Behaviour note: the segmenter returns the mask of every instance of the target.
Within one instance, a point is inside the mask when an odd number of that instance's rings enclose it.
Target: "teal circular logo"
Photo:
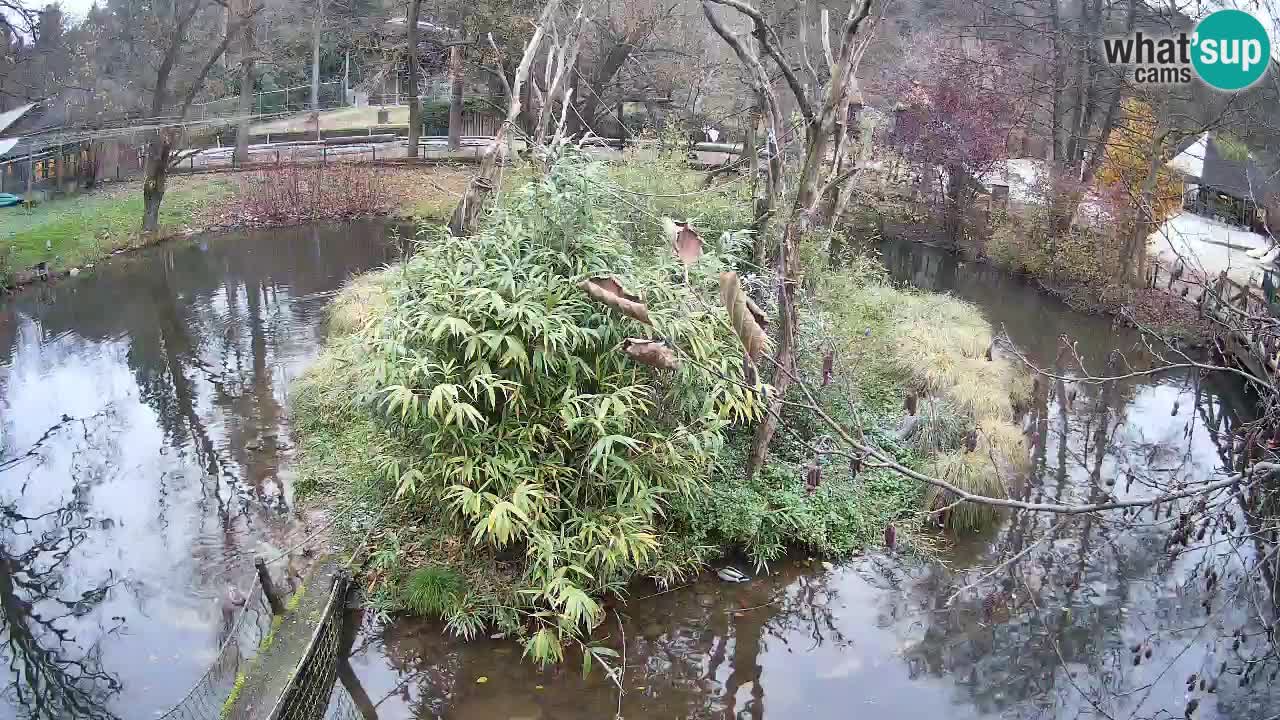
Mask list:
[[[1262,23],[1250,13],[1233,9],[1214,11],[1197,24],[1193,41],[1192,63],[1200,78],[1213,88],[1226,91],[1240,90],[1250,86],[1262,77],[1271,59],[1271,45],[1269,37]]]

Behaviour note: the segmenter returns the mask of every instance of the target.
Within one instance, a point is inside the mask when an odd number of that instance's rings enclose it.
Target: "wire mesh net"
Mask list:
[[[272,624],[272,613],[258,577],[254,573],[251,587],[245,595],[244,603],[228,630],[217,657],[206,672],[183,699],[162,715],[158,716],[158,720],[220,720],[224,706],[236,683],[237,677],[257,653]]]
[[[342,642],[344,599],[347,586],[345,578],[339,575],[335,580],[331,593],[312,641],[289,684],[282,694],[271,716],[272,720],[320,720],[325,717],[334,689],[339,663],[343,653]]]
[[[250,104],[250,111],[255,115],[269,115],[309,110],[314,109],[310,97],[311,85],[301,85],[263,91],[255,93]],[[239,96],[230,96],[206,102],[193,104],[190,113],[193,118],[200,120],[221,117],[233,117],[239,115]],[[342,80],[320,83],[317,108],[326,109],[341,107],[348,103]]]

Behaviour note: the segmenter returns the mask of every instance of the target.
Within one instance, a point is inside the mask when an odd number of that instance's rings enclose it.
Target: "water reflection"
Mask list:
[[[444,637],[438,624],[404,620],[384,627],[367,618],[351,662],[381,717],[522,718],[679,717],[704,718],[846,718],[851,716],[981,718],[1182,718],[1189,699],[1199,700],[1195,717],[1258,720],[1280,712],[1280,696],[1269,681],[1276,664],[1235,646],[1237,628],[1257,646],[1265,642],[1256,610],[1271,601],[1248,582],[1207,591],[1202,579],[1208,562],[1238,572],[1258,556],[1247,546],[1229,550],[1225,525],[1189,549],[1172,552],[1166,541],[1181,509],[1165,507],[1159,517],[1011,515],[997,533],[958,544],[940,564],[875,553],[832,569],[807,560],[787,564],[743,587],[710,581],[618,606],[622,630],[610,616],[599,632],[628,657],[623,694],[599,671],[584,679],[576,666],[542,671],[519,659],[519,648],[510,642],[483,640],[467,644]],[[1235,465],[1232,431],[1248,418],[1239,387],[1213,376],[1185,373],[1105,385],[1068,382],[1041,383],[1025,419],[1034,469],[1014,490],[1018,496],[1041,501],[1085,502],[1152,496],[1154,476],[1166,484],[1208,478]],[[1083,316],[986,266],[959,264],[953,257],[918,246],[885,244],[880,250],[894,277],[934,291],[949,291],[978,305],[1034,363],[1072,374],[1061,354],[1060,335],[1070,336],[1090,365],[1102,371],[1116,348],[1142,363],[1140,337],[1105,318]],[[1211,683],[1186,685],[1192,672]],[[1244,667],[1255,681],[1241,684]]]
[[[227,586],[242,580],[254,553],[286,545],[307,526],[290,508],[288,472],[280,466],[291,448],[285,415],[288,384],[320,349],[324,307],[333,292],[349,275],[386,262],[397,254],[377,225],[355,225],[239,234],[208,241],[182,241],[102,264],[90,274],[19,294],[0,305],[0,652],[5,673],[0,682],[0,715],[39,718],[151,717],[183,696],[204,671],[219,645]]]

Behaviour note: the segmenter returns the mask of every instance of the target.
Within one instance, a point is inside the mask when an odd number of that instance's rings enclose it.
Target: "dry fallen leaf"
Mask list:
[[[704,242],[698,233],[687,223],[682,223],[665,217],[661,220],[674,252],[686,266],[693,264],[703,253]]]
[[[488,683],[488,678],[485,676],[481,676],[477,678],[475,682],[478,684]]]
[[[731,325],[741,341],[749,357],[753,359],[757,358],[768,342],[765,334],[748,304],[749,300],[739,281],[736,272],[723,272],[720,277],[720,298],[729,315]]]
[[[591,281],[606,290],[627,300],[638,303],[641,298],[628,290],[613,276],[605,276],[603,277],[593,278]]]
[[[648,325],[652,325],[647,308],[644,304],[637,302],[638,298],[630,293],[612,276],[594,278],[581,282],[578,286],[593,299],[606,305],[629,317]]]
[[[680,363],[672,349],[664,343],[659,341],[652,341],[639,338],[627,338],[624,342],[624,352],[635,361],[655,368],[673,370],[679,369]]]

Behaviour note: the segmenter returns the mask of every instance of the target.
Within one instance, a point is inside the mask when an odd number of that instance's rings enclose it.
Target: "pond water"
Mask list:
[[[110,261],[91,274],[20,294],[0,305],[0,625],[0,717],[62,717],[48,699],[76,703],[75,717],[151,718],[185,694],[217,650],[227,587],[244,579],[254,554],[277,552],[310,532],[289,497],[287,386],[320,350],[324,306],[345,277],[396,257],[378,225],[352,225],[241,234],[177,243]],[[947,549],[944,565],[880,551],[829,566],[800,557],[738,586],[707,578],[666,593],[638,584],[626,603],[614,603],[600,635],[625,654],[624,694],[599,670],[584,677],[578,667],[538,670],[510,640],[455,641],[436,623],[407,620],[385,623],[355,611],[352,661],[338,673],[367,718],[746,718],[951,717],[955,718],[1180,717],[1189,698],[1201,698],[1195,717],[1261,720],[1280,712],[1280,698],[1265,679],[1273,667],[1260,662],[1247,686],[1228,670],[1216,693],[1187,695],[1187,675],[1240,664],[1231,630],[1248,625],[1248,602],[1219,602],[1207,616],[1192,574],[1213,548],[1168,559],[1167,528],[1025,514],[1011,516],[997,532]],[[1034,471],[1015,491],[1019,496],[1086,500],[1151,492],[1117,479],[1139,466],[1185,478],[1208,477],[1232,462],[1229,434],[1245,404],[1237,386],[1186,373],[1104,387],[1043,387],[1029,415],[1035,428]],[[880,249],[895,278],[971,300],[1034,362],[1052,366],[1064,333],[1100,368],[1112,348],[1133,349],[1140,339],[1103,318],[1082,316],[1001,273],[920,246],[885,244]],[[995,562],[1022,553],[1010,568],[984,577]]]
[[[381,226],[356,224],[323,229],[299,228],[176,242],[107,261],[86,274],[0,300],[0,642],[0,717],[153,718],[186,694],[216,655],[222,636],[228,587],[245,586],[254,553],[278,552],[306,534],[308,523],[292,511],[286,460],[291,449],[284,411],[289,383],[319,351],[324,306],[345,278],[395,258]]]

